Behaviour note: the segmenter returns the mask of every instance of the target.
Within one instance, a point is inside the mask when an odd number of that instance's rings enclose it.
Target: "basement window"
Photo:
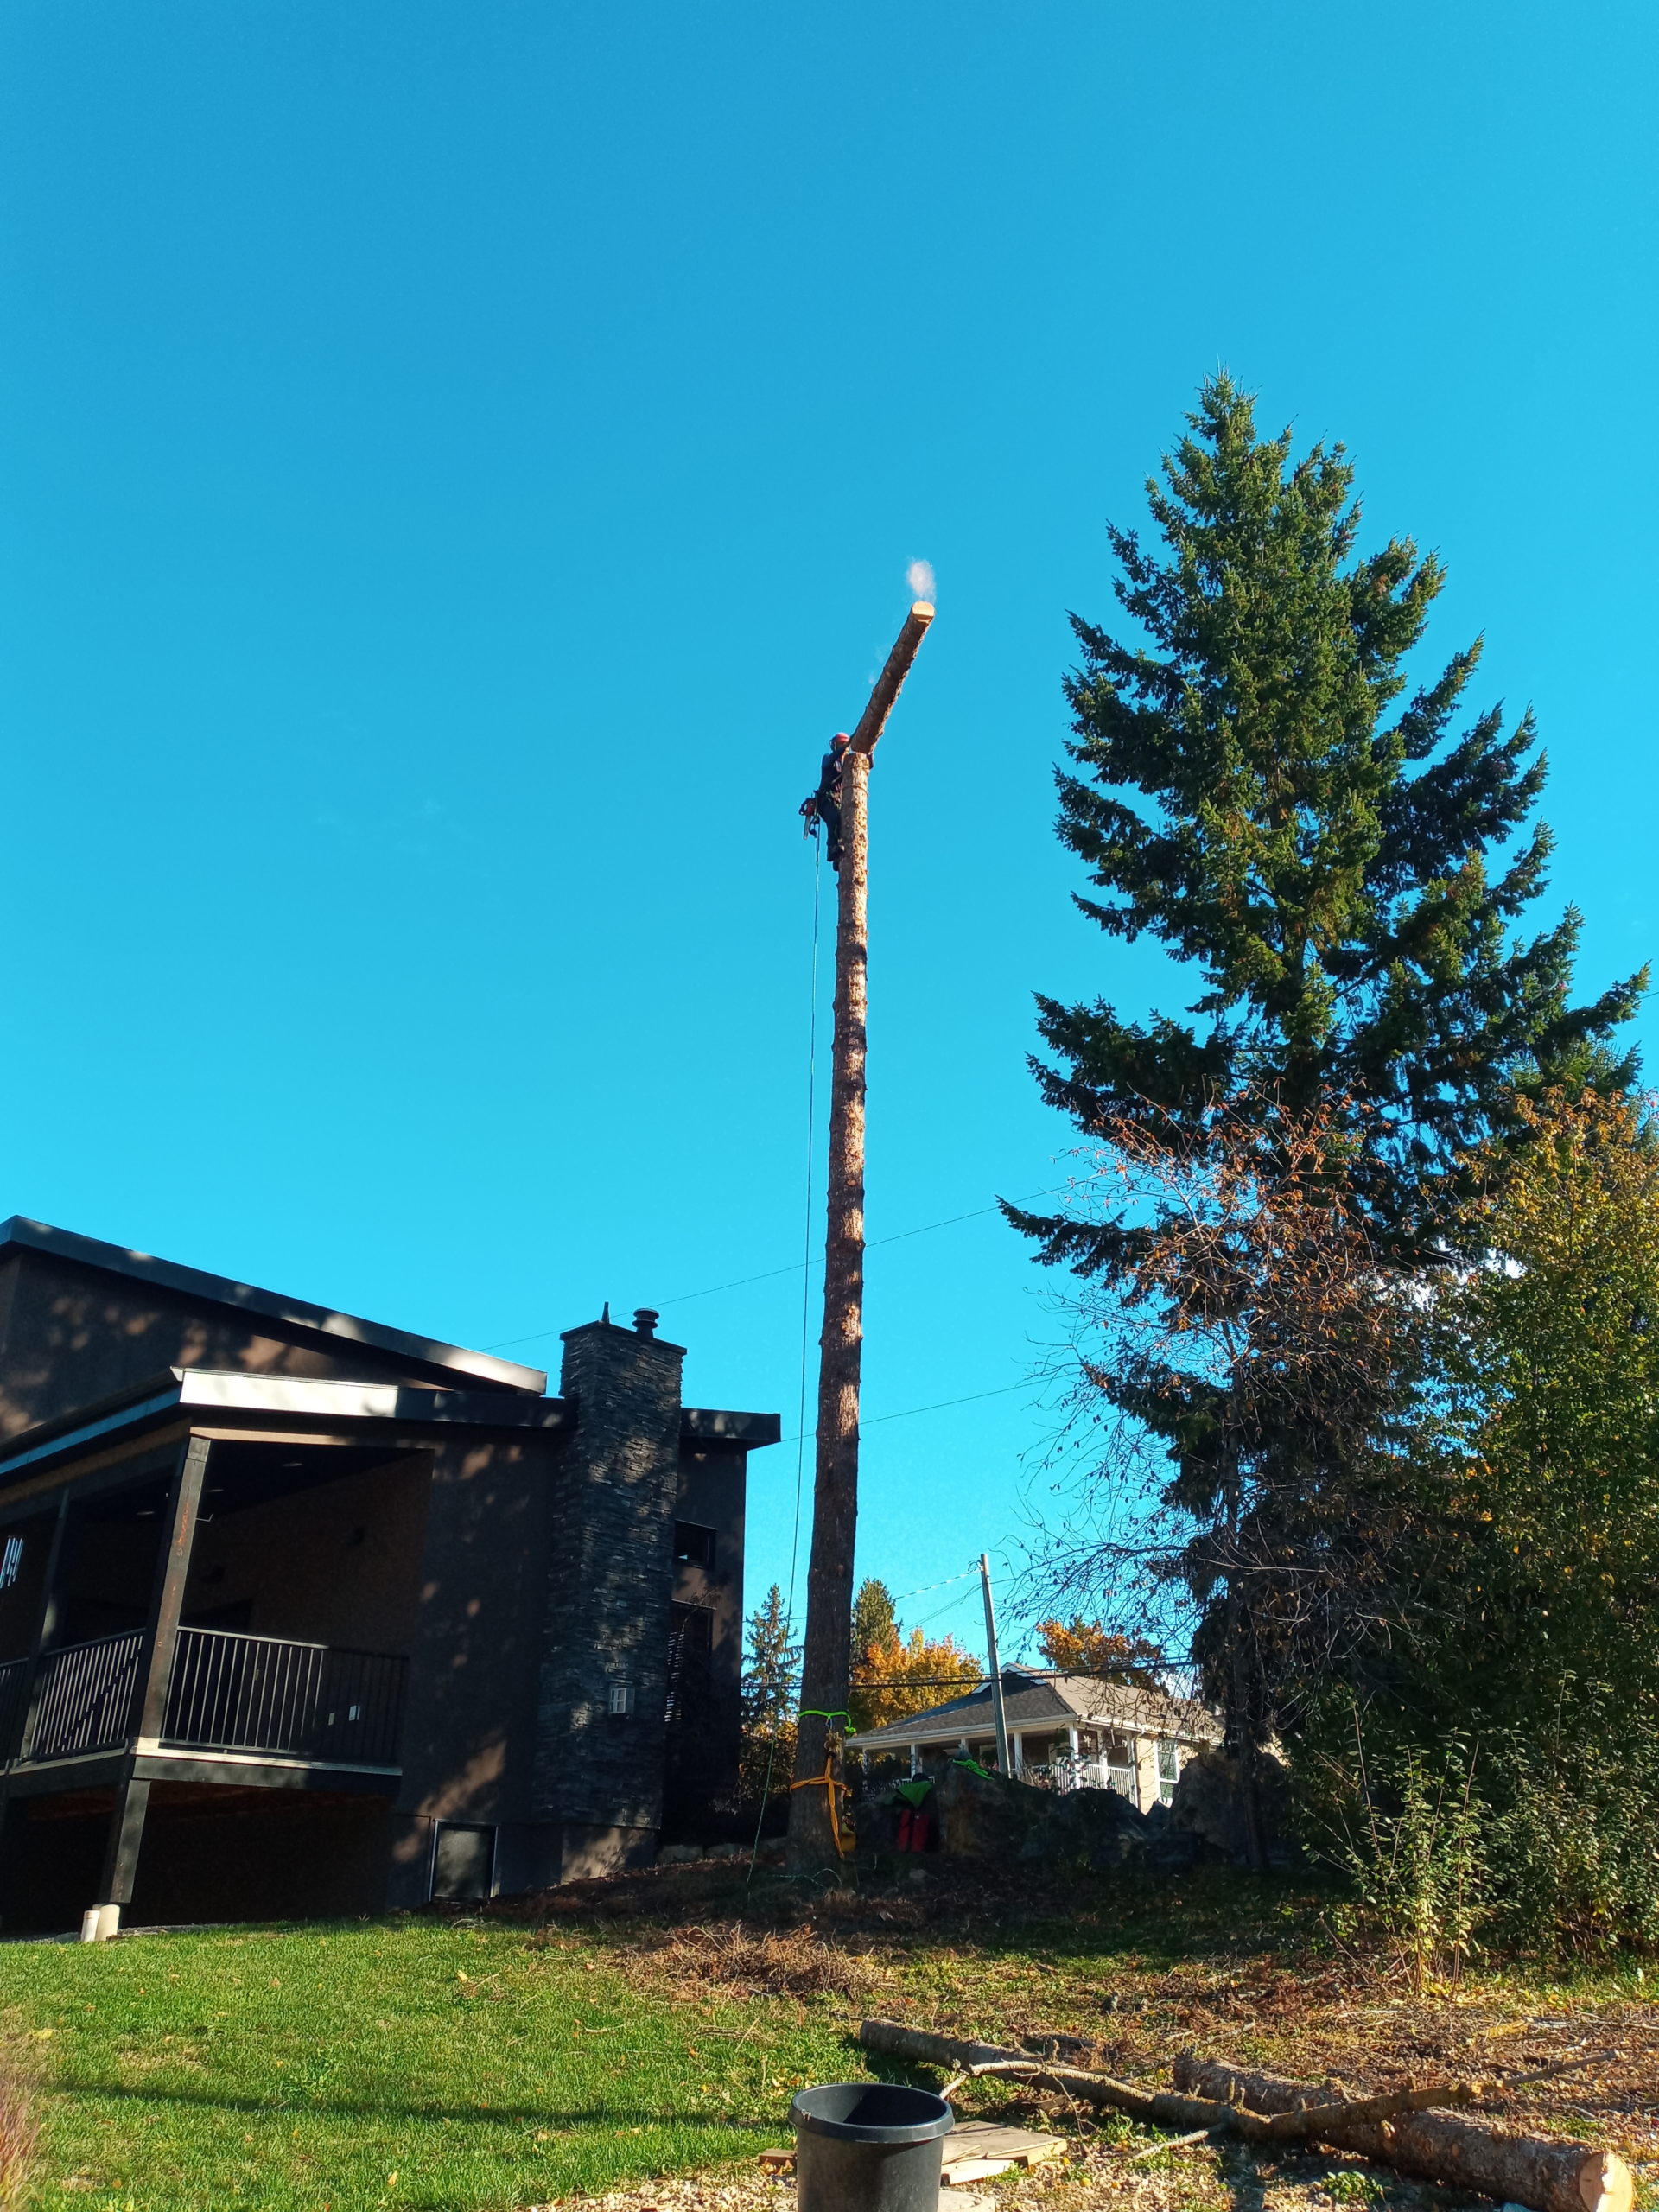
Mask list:
[[[712,1528],[677,1520],[674,1525],[674,1555],[677,1561],[696,1565],[711,1572],[715,1563],[716,1530]]]

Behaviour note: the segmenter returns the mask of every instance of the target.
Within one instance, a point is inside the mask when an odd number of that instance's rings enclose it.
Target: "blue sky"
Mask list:
[[[933,562],[941,613],[875,772],[870,1234],[878,1238],[1046,1187],[1068,1143],[1026,1075],[1033,989],[1179,1005],[1181,987],[1076,917],[1051,815],[1070,609],[1109,613],[1104,518],[1127,520],[1202,376],[1224,362],[1261,394],[1264,421],[1350,444],[1375,531],[1409,531],[1451,565],[1432,641],[1440,655],[1484,630],[1482,695],[1536,706],[1551,759],[1556,896],[1584,906],[1586,991],[1654,950],[1655,154],[1659,18],[1638,4],[983,4],[924,9],[214,0],[16,0],[0,23],[0,606],[8,1020],[0,1206],[461,1341],[556,1360],[557,1328],[659,1303],[697,1402],[779,1408],[797,1427],[798,1277],[685,1299],[801,1255],[812,865],[794,815],[828,732],[854,717],[905,607],[906,563]],[[872,1251],[860,1567],[904,1592],[1018,1547],[1047,1421],[1022,1383],[1049,1322],[1025,1249],[990,1216]],[[750,1599],[787,1567],[795,1452],[755,1462]],[[900,1607],[976,1640],[976,1595],[965,1582]]]

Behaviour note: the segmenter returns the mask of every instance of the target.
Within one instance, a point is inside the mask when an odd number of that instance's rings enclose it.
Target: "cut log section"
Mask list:
[[[1530,2212],[1630,2212],[1635,2190],[1632,2171],[1618,2154],[1580,2143],[1532,2137],[1489,2120],[1417,2112],[1383,2120],[1369,2116],[1362,2107],[1331,2109],[1329,2091],[1312,2083],[1246,2070],[1182,2054],[1174,2063],[1177,2086],[1190,2094],[1243,2104],[1266,2116],[1326,2107],[1312,2132],[1319,2140],[1414,2176],[1532,2208]]]
[[[1031,2058],[1030,2055],[880,2020],[867,2020],[859,2031],[864,2047],[897,2057],[979,2075],[1015,2076],[1175,2132],[1236,2135],[1263,2145],[1310,2140],[1351,2152],[1413,2175],[1529,2208],[1529,2212],[1632,2212],[1635,2181],[1630,2167],[1617,2153],[1580,2143],[1529,2137],[1494,2121],[1453,2116],[1430,2109],[1467,2103],[1484,2093],[1477,2084],[1449,2082],[1338,2102],[1321,2086],[1182,2056],[1176,2061],[1174,2092],[1150,2091],[1087,2069]]]

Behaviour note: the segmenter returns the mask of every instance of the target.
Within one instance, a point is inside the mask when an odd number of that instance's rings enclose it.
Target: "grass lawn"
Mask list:
[[[228,2206],[289,2212],[369,2212],[369,2208],[509,2208],[748,2155],[788,2138],[779,2122],[796,2084],[842,2072],[846,2049],[833,2020],[808,2006],[742,1999],[715,1989],[697,2001],[632,1986],[624,1960],[593,1943],[538,1937],[511,1926],[457,1927],[423,1919],[395,1923],[134,1936],[102,1946],[18,1943],[0,1948],[0,2018],[35,2060],[49,2095],[35,2202],[97,2212],[222,2212]]]
[[[1318,1897],[1219,1872],[1172,1887],[1083,1876],[1043,1892],[1027,1877],[995,1894],[966,1869],[919,1889],[893,1880],[817,1894],[775,1882],[747,1893],[735,1874],[689,1871],[561,1894],[550,1924],[440,1918],[126,1936],[112,1945],[0,1945],[0,2031],[39,2078],[45,2124],[32,2203],[89,2212],[502,2212],[743,2160],[782,2140],[795,2086],[880,2071],[850,2041],[859,2017],[873,2011],[1007,2043],[1058,2031],[1076,2036],[1109,2071],[1161,2083],[1181,2047],[1357,2085],[1576,2059],[1573,2073],[1516,2093],[1510,2116],[1611,2145],[1650,2172],[1659,2157],[1659,2010],[1637,1964],[1566,1982],[1498,1971],[1427,1993],[1317,1943]],[[1066,2195],[1048,2175],[1050,2212],[1103,2203],[1155,2212],[1316,2212],[1356,2195],[1396,2212],[1440,2196],[1303,2160],[1245,2172],[1211,2147],[1126,2168],[1127,2124],[1090,2120],[1020,2086],[986,2080],[956,2099],[969,2115],[1055,2120],[1078,2139]]]

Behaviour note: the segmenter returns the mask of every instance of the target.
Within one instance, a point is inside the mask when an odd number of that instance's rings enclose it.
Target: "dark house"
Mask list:
[[[699,1811],[735,1777],[747,1453],[779,1438],[778,1416],[683,1407],[680,1348],[660,1339],[647,1310],[627,1329],[603,1319],[565,1332],[559,1396],[540,1373],[18,1218],[0,1226],[0,1917],[7,1930],[74,1927],[94,1904],[147,1922],[350,1912],[543,1886],[654,1856],[668,1790]]]

